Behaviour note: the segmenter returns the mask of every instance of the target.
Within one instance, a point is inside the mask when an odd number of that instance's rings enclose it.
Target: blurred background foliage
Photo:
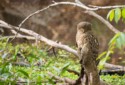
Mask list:
[[[107,50],[108,48],[108,44],[111,39],[114,35],[114,34],[111,30],[107,29],[109,28],[95,18],[94,18],[91,16],[84,14],[83,9],[77,7],[66,5],[60,5],[58,6],[49,8],[49,9],[31,17],[23,26],[24,27],[28,29],[32,30],[50,39],[57,41],[57,40],[65,44],[74,45],[75,45],[76,25],[81,21],[87,21],[91,22],[93,26],[93,30],[95,34],[98,38],[100,43],[100,53]],[[52,0],[8,0],[0,0],[0,18],[8,23],[13,25],[18,26],[21,21],[31,13],[35,12],[35,11],[43,8],[52,3]],[[125,14],[124,12],[124,8],[121,9],[119,8],[115,9],[103,10],[98,10],[97,13],[106,19],[106,17],[111,21],[113,21],[110,23],[120,30],[122,32],[124,32],[125,31],[124,26],[125,28],[124,19]],[[123,0],[80,0],[86,5],[95,5],[99,6],[118,5],[124,5],[125,3],[125,1]],[[111,56],[111,63],[114,63],[119,64],[116,62],[120,61],[121,63],[121,56],[123,61],[124,60],[124,54],[122,54],[116,50],[117,51],[113,53],[115,54]],[[1,29],[0,33],[2,34],[0,35],[10,35],[11,33],[6,29],[4,29],[0,28]],[[13,42],[15,43],[19,43],[26,42],[28,41],[25,39],[17,39]],[[54,0],[58,2],[61,1],[75,1],[73,0]],[[107,15],[108,13],[108,17]]]
[[[91,22],[93,26],[93,30],[94,34],[98,37],[100,44],[100,53],[99,58],[101,58],[101,60],[99,68],[102,69],[105,62],[107,61],[113,64],[118,64],[125,65],[125,27],[125,8],[120,8],[105,10],[100,10],[96,11],[97,13],[106,19],[110,21],[111,24],[121,31],[120,33],[115,34],[110,30],[105,25],[95,18],[91,16],[84,14],[84,10],[77,7],[66,5],[60,5],[55,7],[49,8],[49,9],[30,18],[23,26],[23,27],[34,31],[50,39],[57,41],[57,40],[65,44],[69,44],[72,48],[76,48],[75,45],[76,25],[81,21],[87,21]],[[34,41],[29,41],[25,39],[16,39],[11,43],[7,43],[7,39],[0,41],[0,76],[1,83],[2,85],[6,85],[10,83],[14,84],[21,81],[26,82],[31,85],[33,83],[41,84],[41,82],[45,82],[52,83],[56,82],[46,73],[49,72],[49,71],[53,73],[62,77],[68,77],[72,79],[75,79],[79,76],[73,75],[73,74],[66,71],[66,69],[71,68],[69,69],[74,69],[79,72],[79,63],[77,59],[71,54],[64,51],[60,50],[57,49],[57,57],[55,57],[50,51],[49,54],[46,50],[50,47],[45,44],[46,43],[40,42],[42,43],[36,45]],[[0,19],[1,19],[6,22],[13,25],[18,26],[21,21],[31,13],[32,13],[47,6],[52,3],[52,0],[0,0]],[[80,0],[87,5],[105,6],[112,5],[124,5],[125,1],[123,0]],[[103,79],[111,83],[116,85],[124,85],[125,82],[124,77],[120,77],[116,75],[112,76],[101,76]],[[7,36],[11,35],[10,31],[6,29],[0,28],[0,35],[1,37],[5,35]],[[58,2],[61,1],[75,1],[73,0],[54,0]]]

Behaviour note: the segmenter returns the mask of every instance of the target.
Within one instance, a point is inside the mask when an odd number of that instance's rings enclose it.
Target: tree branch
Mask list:
[[[78,56],[77,51],[73,49],[66,45],[64,45],[60,43],[58,43],[48,39],[41,35],[40,35],[35,32],[31,30],[30,30],[23,28],[20,29],[20,31],[27,34],[32,36],[35,37],[36,39],[40,40],[48,44],[49,45],[54,47],[56,47],[67,51],[75,55]],[[14,30],[18,30],[19,28],[15,26],[12,26],[12,25],[8,24],[5,22],[3,21],[2,22],[4,22],[4,23],[0,23],[0,27],[7,28],[11,30],[14,29]],[[0,21],[1,22],[1,20]],[[5,24],[4,23],[5,23]]]
[[[118,28],[116,28],[112,25],[106,20],[104,18],[97,14],[93,11],[86,11],[83,13],[86,13],[92,16],[93,16],[99,20],[106,25],[109,29],[115,33],[121,32],[120,31],[116,29]]]
[[[96,10],[103,9],[107,9],[120,8],[124,8],[125,6],[125,5],[121,5],[109,6],[99,6],[89,5],[89,7],[96,8],[98,9]]]

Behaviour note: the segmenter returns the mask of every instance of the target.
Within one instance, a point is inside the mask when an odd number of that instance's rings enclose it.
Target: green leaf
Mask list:
[[[20,69],[20,70],[17,71],[21,73],[24,75],[29,78],[29,74],[25,71]]]
[[[114,44],[119,36],[120,36],[120,33],[116,33],[118,34],[114,34],[116,35],[110,40],[109,45]]]
[[[125,8],[123,8],[122,11],[122,18],[125,19]]]
[[[121,17],[121,9],[120,8],[116,8],[115,11],[115,21],[117,24],[120,19]]]
[[[53,65],[53,69],[56,70],[57,74],[60,75],[61,71],[60,69],[54,66]]]
[[[125,46],[125,33],[121,32],[119,37],[118,37],[116,42],[116,46],[120,49],[124,46]]]
[[[20,48],[18,44],[15,48],[15,53],[14,51],[13,59],[16,60],[17,56],[18,53]]]
[[[103,52],[98,56],[97,60],[104,56],[104,54],[105,56],[107,52],[105,52],[107,51]]]
[[[62,68],[60,74],[60,75],[64,73],[66,71],[67,71],[68,66],[69,68],[70,63],[66,63]]]
[[[120,49],[121,49],[122,45],[120,36],[118,39],[117,37],[116,43],[116,47]]]
[[[121,37],[123,45],[125,44],[125,33],[122,32],[120,37]]]
[[[112,52],[113,51],[108,51],[106,55],[103,59],[100,60],[99,65],[99,69],[102,69],[106,61],[108,60],[109,56]]]
[[[49,61],[45,66],[45,68],[49,67],[53,61]]]
[[[61,68],[63,69],[67,69],[70,64],[71,63],[67,63]]]
[[[120,49],[124,46],[125,46],[125,33],[121,32],[119,33],[118,33],[113,37],[109,43],[110,47],[115,44],[116,44],[116,47]]]
[[[5,58],[6,58],[9,53],[4,53],[1,57],[4,59]]]
[[[114,17],[114,9],[112,10],[110,10],[107,16],[107,20],[109,18],[110,21],[112,21]]]

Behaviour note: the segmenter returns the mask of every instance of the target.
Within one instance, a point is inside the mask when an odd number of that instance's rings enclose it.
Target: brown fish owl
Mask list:
[[[87,64],[88,62],[92,62],[89,60],[93,60],[97,66],[99,62],[100,61],[95,59],[98,57],[99,48],[99,44],[97,38],[93,35],[91,25],[89,22],[80,22],[77,26],[77,27],[76,42],[78,47],[77,51],[80,57],[80,60],[81,64]]]

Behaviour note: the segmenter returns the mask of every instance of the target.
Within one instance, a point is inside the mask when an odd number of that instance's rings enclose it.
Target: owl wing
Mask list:
[[[88,37],[89,37],[88,41],[89,39],[89,43],[90,51],[91,51],[93,56],[92,55],[93,61],[94,59],[97,65],[99,62],[99,60],[96,60],[98,56],[99,48],[99,44],[97,39],[93,34],[89,34]]]

